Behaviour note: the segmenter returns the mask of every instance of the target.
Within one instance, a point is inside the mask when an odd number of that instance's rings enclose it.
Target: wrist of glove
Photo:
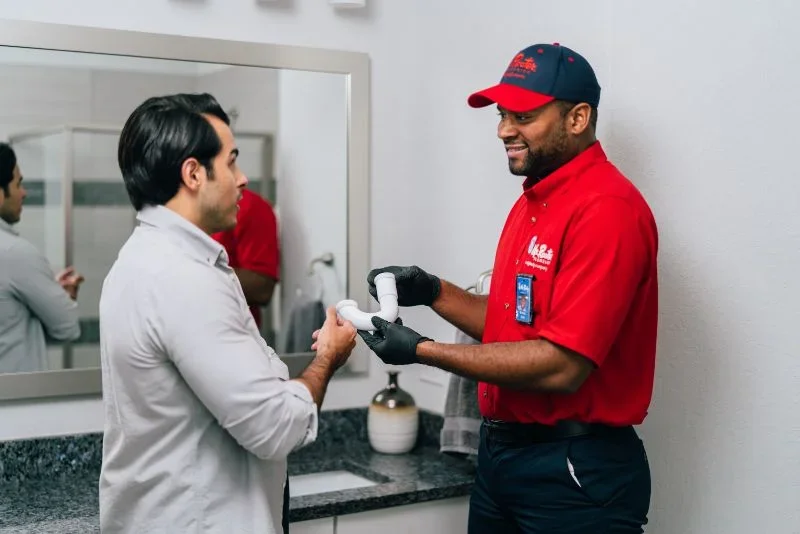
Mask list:
[[[404,365],[420,363],[416,353],[418,344],[425,341],[434,341],[431,339],[423,336],[402,324],[402,320],[398,318],[393,324],[379,317],[373,316],[372,323],[376,328],[374,332],[370,332],[359,330],[358,333],[367,345],[384,363],[392,365]]]
[[[441,292],[441,280],[416,266],[403,267],[399,266],[390,266],[378,269],[373,269],[368,275],[367,279],[370,294],[377,300],[377,290],[374,280],[378,274],[386,272],[393,274],[395,278],[398,296],[398,305],[403,306],[415,306],[422,305],[431,306]]]

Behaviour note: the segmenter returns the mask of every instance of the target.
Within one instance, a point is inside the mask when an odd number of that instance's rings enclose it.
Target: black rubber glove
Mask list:
[[[432,341],[431,339],[422,336],[413,330],[402,325],[402,321],[399,317],[394,324],[376,316],[372,316],[372,324],[377,328],[373,333],[361,330],[357,332],[367,345],[384,363],[392,365],[405,365],[419,363],[416,353],[417,345],[424,341]]]
[[[374,282],[376,275],[386,271],[395,275],[398,296],[398,305],[403,306],[415,306],[422,305],[431,306],[440,293],[441,287],[441,282],[439,278],[428,273],[416,266],[390,266],[371,270],[367,278],[370,294],[377,300],[377,290]]]

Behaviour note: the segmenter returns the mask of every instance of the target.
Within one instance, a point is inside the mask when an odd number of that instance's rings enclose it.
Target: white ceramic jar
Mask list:
[[[368,410],[368,417],[367,424],[369,441],[372,448],[378,452],[389,454],[403,454],[412,450],[417,441],[419,424],[419,411],[412,396],[398,386],[398,371],[388,371],[389,379],[388,386],[374,396]]]

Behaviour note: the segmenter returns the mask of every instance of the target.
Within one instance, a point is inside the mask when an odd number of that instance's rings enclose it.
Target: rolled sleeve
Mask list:
[[[299,400],[297,410],[305,410],[307,413],[309,424],[307,425],[305,434],[295,447],[295,450],[312,443],[316,440],[318,433],[318,414],[316,405],[310,392],[305,385],[295,381],[286,381],[287,390]]]
[[[160,312],[155,330],[159,342],[193,392],[219,423],[240,445],[261,459],[284,459],[290,452],[315,440],[318,428],[317,409],[309,391],[301,383],[288,380],[287,368],[257,333],[233,273],[224,273],[213,267],[198,264],[190,269],[163,275],[151,290],[152,305]]]

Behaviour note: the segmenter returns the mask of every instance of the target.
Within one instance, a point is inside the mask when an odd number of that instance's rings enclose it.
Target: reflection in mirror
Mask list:
[[[252,196],[244,198],[237,228],[228,234],[213,236],[226,246],[266,339],[282,355],[310,351],[310,333],[322,323],[319,311],[347,296],[347,86],[346,75],[4,47],[0,47],[0,140],[0,195],[0,373],[99,367],[98,302],[103,281],[118,252],[135,225],[135,214],[125,190],[117,163],[118,134],[131,111],[148,97],[183,92],[212,94],[229,113],[240,153],[239,163],[248,178]]]

